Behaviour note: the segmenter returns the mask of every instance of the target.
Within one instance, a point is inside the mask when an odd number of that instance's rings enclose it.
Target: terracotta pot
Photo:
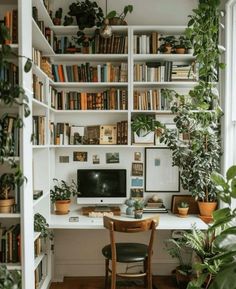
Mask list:
[[[185,48],[181,48],[183,47],[179,48],[176,48],[175,50],[177,54],[185,54],[185,50],[186,52]]]
[[[67,214],[68,214],[69,210],[69,208],[71,201],[69,200],[59,200],[55,202],[56,212],[56,214],[62,214],[60,215]]]
[[[61,19],[59,18],[54,18],[53,21],[54,25],[61,25]]]
[[[178,206],[179,216],[182,217],[186,217],[188,213],[189,208],[179,208]]]
[[[11,208],[14,204],[14,198],[10,198],[8,199],[0,200],[0,213],[11,213]]]
[[[214,210],[215,210],[217,206],[217,202],[198,202],[199,210],[200,210],[200,214],[201,216],[212,217],[212,214]]]
[[[143,210],[135,210],[134,213],[134,218],[137,219],[141,219],[143,214]]]
[[[165,45],[164,55],[165,54],[171,54],[172,50],[172,46],[170,45]]]
[[[121,19],[118,17],[114,17],[110,19],[109,20],[109,24],[112,25],[127,25],[127,22],[125,20]]]

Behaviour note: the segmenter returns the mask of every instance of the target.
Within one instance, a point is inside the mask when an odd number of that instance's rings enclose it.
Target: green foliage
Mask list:
[[[178,208],[189,208],[189,203],[183,201],[178,204]]]
[[[153,116],[144,114],[139,114],[141,115],[137,115],[132,122],[131,127],[133,132],[137,133],[138,136],[144,136],[148,134],[149,132],[154,131],[158,128],[162,127],[161,123],[160,122],[155,120]]]
[[[134,209],[137,210],[142,210],[144,206],[144,200],[142,199],[135,199],[135,200],[133,204]]]
[[[21,272],[16,270],[9,271],[6,266],[0,265],[0,289],[20,289],[22,288],[21,283]]]
[[[188,40],[188,38],[184,36],[180,36],[176,42],[174,46],[176,48],[183,48],[187,49],[192,48],[192,44],[190,40],[189,38]]]
[[[62,8],[58,8],[60,9],[56,10],[55,14],[55,18],[57,18],[61,19],[62,17],[62,12],[63,12]]]
[[[66,182],[62,180],[60,181],[57,179],[53,179],[55,183],[54,188],[50,190],[50,196],[52,203],[54,203],[58,200],[69,200],[71,196],[75,196],[77,193],[77,186],[73,179],[71,185],[67,184]]]
[[[174,47],[176,42],[177,42],[176,37],[172,35],[168,35],[170,36],[163,36],[158,39],[161,41],[162,41],[162,43],[158,49],[161,53],[163,53],[167,51],[167,49],[168,51],[167,46]]]
[[[52,240],[54,236],[53,235],[52,231],[49,229],[49,225],[44,217],[40,213],[36,213],[34,216],[34,230],[35,232],[39,232],[41,233],[40,237],[45,238],[49,237],[50,240]]]
[[[108,19],[110,19],[116,17],[121,18],[119,19],[124,20],[127,14],[128,13],[132,13],[133,9],[133,5],[128,5],[124,7],[123,11],[119,14],[114,10],[109,12],[106,17]]]

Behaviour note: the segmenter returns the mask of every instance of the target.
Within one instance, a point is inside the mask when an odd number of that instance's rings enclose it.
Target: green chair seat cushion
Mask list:
[[[138,262],[143,261],[147,258],[148,254],[148,246],[144,244],[136,243],[116,243],[117,262],[125,263],[134,262]],[[105,257],[106,258],[111,260],[112,259],[111,252],[111,245],[106,245],[102,250],[102,252]]]

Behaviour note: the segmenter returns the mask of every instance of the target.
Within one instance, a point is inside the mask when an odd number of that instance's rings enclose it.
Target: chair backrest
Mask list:
[[[115,239],[114,232],[129,233],[135,233],[147,231],[151,231],[150,236],[148,247],[148,254],[149,258],[150,258],[152,254],[152,250],[154,239],[154,233],[159,221],[159,215],[154,218],[150,218],[139,220],[124,220],[113,218],[104,215],[103,219],[103,223],[105,228],[107,228],[110,232],[110,239],[112,254],[112,258],[115,263],[116,257],[116,252]]]

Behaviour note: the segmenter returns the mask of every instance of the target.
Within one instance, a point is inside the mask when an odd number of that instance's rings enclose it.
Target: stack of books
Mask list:
[[[168,213],[168,212],[163,203],[153,203],[155,202],[150,203],[148,202],[144,208],[143,211],[145,213]]]

